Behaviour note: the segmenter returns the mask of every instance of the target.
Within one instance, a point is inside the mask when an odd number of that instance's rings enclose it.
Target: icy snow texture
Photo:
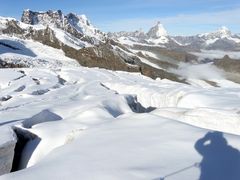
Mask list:
[[[10,127],[5,126],[0,126],[0,175],[7,173],[9,173],[12,167],[12,163],[14,155],[14,150],[17,139],[14,132],[13,131]],[[1,125],[1,122],[0,124]]]
[[[38,136],[41,140],[26,163],[25,158],[29,156],[29,149],[37,143],[33,140],[29,142],[24,150],[23,161],[28,169],[3,176],[0,179],[42,179],[51,177],[53,179],[102,179],[158,179],[186,167],[191,166],[188,170],[180,172],[168,179],[199,179],[201,169],[192,165],[201,162],[202,156],[194,149],[194,144],[212,129],[236,135],[223,134],[230,145],[238,149],[240,148],[239,136],[240,132],[240,92],[239,84],[221,83],[227,80],[218,80],[221,87],[217,88],[206,86],[185,85],[167,80],[153,80],[136,73],[116,72],[98,69],[80,68],[38,69],[12,69],[0,70],[1,84],[0,94],[4,96],[12,96],[9,100],[1,102],[0,110],[1,122],[6,126],[14,124],[25,129]],[[140,108],[140,104],[146,108],[151,106],[158,108],[152,112],[139,114],[132,111]]]

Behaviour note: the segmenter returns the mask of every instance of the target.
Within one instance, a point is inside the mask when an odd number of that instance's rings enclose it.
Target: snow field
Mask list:
[[[80,67],[73,68],[46,69],[11,69],[1,70],[1,93],[12,98],[1,102],[0,111],[1,123],[6,127],[14,125],[35,134],[41,141],[29,141],[24,150],[24,155],[21,161],[21,167],[26,169],[0,177],[0,179],[41,179],[50,177],[54,179],[74,179],[78,178],[89,179],[158,179],[186,167],[192,167],[165,179],[185,179],[189,177],[197,180],[202,172],[201,168],[193,165],[202,161],[202,157],[194,147],[195,143],[209,132],[216,130],[225,132],[224,137],[230,146],[240,149],[239,135],[240,130],[239,126],[240,98],[238,85],[227,87],[202,87],[182,84],[166,80],[153,80],[136,73],[114,72],[96,68],[91,69]],[[138,106],[149,107],[157,108],[149,113],[133,112],[133,108]],[[226,133],[236,134],[231,135]]]

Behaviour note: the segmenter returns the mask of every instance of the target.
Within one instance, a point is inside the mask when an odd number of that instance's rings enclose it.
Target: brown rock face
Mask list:
[[[227,56],[225,56],[221,59],[219,59],[215,60],[214,64],[218,67],[226,71],[227,72],[236,73],[240,74],[240,60],[235,59],[231,59],[230,57],[226,55]]]
[[[21,64],[15,64],[6,62],[0,59],[0,68],[22,68],[27,67],[25,65]]]
[[[141,62],[140,61],[137,57],[132,57],[133,59],[134,64],[132,64],[126,63],[125,59],[124,59],[113,51],[110,46],[106,44],[98,47],[85,48],[78,50],[76,50],[67,46],[63,46],[63,49],[67,56],[76,59],[82,66],[91,67],[96,67],[113,70],[117,70],[131,72],[139,72],[144,75],[154,79],[158,78],[163,79],[167,79],[172,80],[177,82],[186,83],[184,79],[182,79],[176,75],[160,69],[155,68]]]
[[[27,35],[26,33],[26,37],[42,43],[43,44],[50,46],[54,48],[60,49],[61,48],[61,44],[57,38],[56,37],[54,32],[48,27],[45,29],[36,31],[32,30],[31,29]]]
[[[95,47],[84,48],[79,50],[69,47],[65,45],[62,48],[66,55],[67,56],[76,59],[82,66],[103,68],[113,70],[119,70],[133,72],[138,72],[140,67],[135,64],[127,64],[124,60],[124,59],[120,57],[120,55],[113,51],[110,45],[106,44],[102,44],[101,46]],[[132,61],[134,62],[134,58]]]
[[[142,62],[140,70],[141,74],[149,77],[153,79],[159,78],[162,79],[167,79],[178,82],[187,84],[187,82],[182,78],[176,75],[177,74],[170,73],[166,71],[161,69],[157,69],[153,67],[143,63]]]
[[[166,61],[172,61],[185,62],[189,62],[194,61],[198,58],[197,57],[184,51],[180,51],[168,49],[154,46],[148,46],[134,45],[133,49],[141,51],[141,50],[146,51],[152,52],[153,53],[157,55],[161,59],[166,59]]]
[[[8,21],[7,26],[7,28],[3,30],[2,31],[3,34],[7,34],[12,35],[14,34],[19,35],[24,33],[24,30],[19,27],[16,21],[12,20],[10,21]]]

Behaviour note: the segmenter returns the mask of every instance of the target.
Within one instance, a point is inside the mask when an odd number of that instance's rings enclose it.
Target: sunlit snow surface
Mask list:
[[[53,48],[51,47],[32,40],[23,40],[19,38],[15,37],[11,37],[4,35],[0,35],[0,59],[8,63],[15,64],[19,64],[24,65],[28,67],[37,67],[52,68],[56,68],[64,66],[73,67],[79,66],[79,65],[76,61],[76,60],[66,57],[64,52],[62,50]],[[13,49],[3,45],[4,44],[5,44],[14,48],[16,49]],[[80,41],[76,42],[76,43],[80,44]]]
[[[138,74],[123,72],[114,72],[105,70],[78,67],[74,68],[44,69],[0,69],[0,93],[2,98],[0,108],[0,125],[5,126],[14,125],[28,130],[37,135],[41,140],[36,149],[30,149],[35,142],[29,142],[24,150],[25,155],[22,159],[22,167],[30,167],[21,171],[1,176],[0,179],[15,179],[19,180],[34,179],[95,179],[109,180],[158,179],[166,177],[165,179],[198,179],[205,174],[211,177],[229,177],[234,173],[228,169],[233,166],[239,169],[239,158],[240,140],[240,85],[221,79],[217,81],[221,87],[214,87],[202,85],[187,85],[165,80],[153,80]],[[205,150],[195,146],[196,142],[201,143],[203,137],[207,134],[208,139],[206,141],[212,143],[212,148]],[[135,111],[138,111],[137,103],[146,108],[155,107],[156,109],[150,112],[142,113],[132,112],[135,101]],[[208,134],[214,130],[225,132],[223,136],[219,133]],[[26,158],[30,150],[34,150],[28,162]],[[206,172],[206,167],[214,170],[210,174]],[[224,161],[229,158],[237,161]],[[239,179],[238,173],[233,176]],[[203,166],[198,167],[201,161]],[[212,152],[223,152],[217,154]]]

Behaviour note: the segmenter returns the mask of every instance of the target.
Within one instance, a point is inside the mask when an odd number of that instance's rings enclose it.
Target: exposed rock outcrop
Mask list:
[[[240,74],[240,61],[236,59],[232,59],[228,56],[227,55],[225,56],[221,59],[219,59],[215,60],[214,64],[218,67],[226,71],[227,72],[236,73]]]
[[[136,62],[138,62],[137,57],[133,57],[127,56],[125,58],[120,54],[112,48],[110,44],[106,43],[107,44],[102,44],[96,47],[90,47],[77,50],[68,46],[63,46],[63,50],[67,56],[76,59],[82,66],[103,68],[113,70],[119,70],[133,72],[139,72],[139,67]]]

